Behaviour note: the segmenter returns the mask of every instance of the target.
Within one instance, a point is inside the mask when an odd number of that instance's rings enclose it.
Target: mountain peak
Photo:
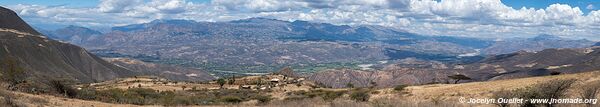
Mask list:
[[[35,30],[21,19],[15,12],[7,8],[3,7],[0,6],[0,28],[11,29],[17,30],[20,31],[25,32],[36,35],[40,35],[40,33]]]

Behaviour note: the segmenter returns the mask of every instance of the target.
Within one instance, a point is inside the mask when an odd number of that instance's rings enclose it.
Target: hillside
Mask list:
[[[79,26],[78,26],[71,25],[64,28],[58,29],[51,31],[41,31],[47,36],[50,38],[67,42],[79,45],[79,44],[83,44],[89,40],[102,35],[102,33],[91,29]]]
[[[0,10],[1,14],[0,23],[0,45],[3,47],[0,50],[0,59],[4,64],[15,63],[18,68],[22,68],[27,78],[19,78],[23,80],[34,80],[47,81],[51,79],[66,79],[73,80],[77,82],[89,83],[108,80],[121,77],[125,77],[137,75],[136,73],[114,65],[109,63],[79,47],[71,44],[53,40],[41,35],[22,20],[12,11],[2,7]],[[8,76],[7,71],[1,73]]]
[[[271,95],[274,99],[266,104],[257,103],[256,101],[247,101],[230,105],[207,105],[210,106],[290,106],[294,107],[311,106],[336,106],[343,105],[366,106],[380,106],[390,105],[398,106],[400,105],[407,106],[430,107],[467,106],[490,107],[497,106],[493,104],[468,104],[459,102],[459,98],[492,98],[495,93],[505,90],[514,90],[553,80],[563,80],[574,79],[577,81],[568,88],[565,94],[565,98],[578,98],[581,87],[586,87],[596,82],[600,81],[600,71],[592,71],[590,72],[550,76],[533,77],[527,78],[504,80],[498,80],[482,82],[475,82],[459,84],[437,84],[409,86],[400,91],[395,90],[391,88],[383,88],[371,90],[369,102],[355,102],[345,96],[341,96],[335,100],[329,101],[324,101],[321,99],[311,99],[289,100],[290,97],[297,97],[286,93],[296,92],[298,90],[314,90],[309,87],[283,86],[288,88],[273,88],[273,90],[261,93]],[[183,83],[153,84],[153,82],[160,82],[165,80],[149,77],[139,77],[137,78],[126,78],[91,85],[105,91],[106,90],[112,88],[128,89],[134,87],[148,88],[152,89],[165,91],[174,90],[182,90],[181,86],[187,86],[187,92],[198,92],[190,87],[195,87],[201,90],[219,90],[217,84],[213,83]],[[19,96],[12,99],[19,104],[32,105],[57,106],[93,106],[97,107],[114,106],[140,106],[138,105],[113,104],[94,101],[89,101],[44,95],[36,95],[24,93],[12,92],[8,92]],[[335,89],[319,88],[315,90],[329,91],[336,92],[351,91],[357,89]],[[229,89],[238,89],[237,85],[225,85]],[[238,80],[256,78],[261,77],[245,77]],[[568,106],[584,106],[581,104],[569,104]],[[8,94],[4,92],[0,98],[4,97]],[[268,78],[275,78],[278,76],[268,76]]]
[[[21,19],[15,12],[7,8],[3,7],[0,6],[0,15],[1,13],[0,19],[3,19],[1,20],[0,21],[0,28],[9,29],[13,29],[19,31],[26,32],[30,34],[36,35],[40,35],[40,33],[38,32]]]

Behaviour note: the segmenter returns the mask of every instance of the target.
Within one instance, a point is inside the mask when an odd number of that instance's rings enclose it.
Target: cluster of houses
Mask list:
[[[280,88],[290,84],[294,84],[300,86],[305,80],[306,79],[302,77],[298,77],[291,69],[291,68],[286,67],[280,71],[267,75],[263,75],[258,78],[259,79],[254,80],[255,82],[251,84],[246,84],[240,85],[240,89],[250,89],[265,90],[269,90],[273,88],[280,87]]]

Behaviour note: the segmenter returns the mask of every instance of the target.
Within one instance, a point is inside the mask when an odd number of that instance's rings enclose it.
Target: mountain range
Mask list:
[[[82,27],[72,26],[52,31],[43,30],[45,37],[24,22],[13,12],[3,7],[2,14],[2,43],[4,50],[0,52],[5,58],[15,58],[34,77],[70,78],[82,82],[94,82],[135,75],[156,75],[175,80],[205,81],[214,79],[213,75],[233,73],[252,73],[269,72],[290,66],[296,71],[316,73],[300,74],[311,80],[333,87],[343,87],[347,83],[353,83],[359,86],[369,86],[374,82],[381,86],[390,86],[396,84],[423,84],[449,81],[448,76],[459,74],[471,77],[473,81],[482,81],[548,75],[555,73],[569,73],[584,72],[597,69],[598,47],[588,47],[596,44],[591,40],[572,40],[550,35],[542,35],[532,38],[521,39],[517,38],[498,41],[473,38],[442,36],[430,36],[420,35],[396,29],[377,26],[352,26],[296,21],[292,22],[261,18],[254,18],[225,22],[198,22],[186,20],[157,20],[147,23],[113,27],[112,31],[103,33]],[[55,41],[46,37],[70,42],[91,49],[94,55],[84,49],[66,42]],[[106,57],[104,60],[95,55]],[[204,72],[209,70],[212,74]]]
[[[50,37],[71,42],[89,49],[94,53],[103,57],[128,57],[150,62],[194,68],[198,68],[215,73],[241,73],[272,72],[284,67],[289,66],[300,72],[311,72],[334,68],[355,68],[361,64],[373,64],[381,66],[378,62],[399,60],[409,58],[438,61],[446,63],[469,63],[478,61],[489,55],[507,54],[521,50],[530,51],[538,51],[549,48],[579,48],[591,46],[596,42],[585,40],[572,40],[549,35],[542,35],[532,38],[517,38],[498,41],[494,40],[449,36],[435,36],[421,35],[394,28],[379,26],[359,26],[337,25],[304,21],[285,21],[263,18],[251,18],[225,22],[199,22],[187,20],[157,20],[146,23],[113,27],[111,31],[100,34],[96,31],[80,27],[71,26],[53,31],[47,31],[48,35],[59,34],[68,36],[58,37]]]

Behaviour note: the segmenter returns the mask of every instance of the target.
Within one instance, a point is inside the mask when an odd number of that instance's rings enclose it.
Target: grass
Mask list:
[[[145,105],[177,105],[181,106],[192,105],[204,105],[227,104],[234,104],[246,101],[253,100],[257,100],[261,102],[270,102],[270,96],[265,96],[261,95],[258,91],[248,90],[236,90],[232,89],[212,90],[197,90],[175,91],[159,91],[151,89],[141,88],[132,88],[130,89],[115,89],[101,90],[87,89],[83,89],[78,93],[82,93],[77,98],[79,99],[100,101],[110,103],[124,104]]]
[[[0,106],[5,107],[13,107],[17,106],[14,100],[14,95],[5,90],[0,90]]]
[[[456,99],[460,97],[475,98],[492,98],[497,91],[505,90],[513,93],[528,86],[536,87],[546,82],[554,80],[560,80],[577,79],[577,82],[573,83],[573,87],[585,87],[592,81],[600,80],[598,72],[591,72],[589,73],[561,75],[516,79],[466,83],[460,84],[435,84],[416,86],[409,86],[403,87],[400,95],[395,88],[375,89],[364,88],[358,89],[326,89],[320,88],[314,89],[287,91],[280,90],[280,92],[274,91],[241,90],[233,89],[211,89],[201,88],[194,90],[181,90],[180,85],[173,85],[178,88],[175,90],[165,90],[159,91],[152,89],[141,88],[119,89],[106,89],[98,90],[85,88],[79,90],[76,98],[94,101],[98,101],[116,104],[153,105],[176,106],[193,106],[198,105],[202,106],[219,105],[252,106],[272,106],[276,107],[283,106],[289,107],[326,106],[338,107],[351,106],[349,107],[360,106],[387,107],[396,105],[420,107],[463,106],[496,106],[494,105],[473,105],[458,103]],[[569,90],[564,94],[566,98],[579,98],[579,90]],[[16,98],[10,97],[15,101],[22,103],[23,101],[30,102],[35,102],[25,99],[29,97]],[[80,104],[83,101],[69,99],[69,101],[59,101],[64,102],[79,101]],[[50,100],[54,103],[58,100]],[[542,86],[553,86],[551,85],[541,85]],[[559,83],[554,81],[550,83]],[[96,105],[101,102],[95,102]]]
[[[346,93],[347,91],[344,90],[340,91],[322,90],[316,90],[306,91],[302,90],[300,91],[288,92],[287,95],[290,96],[285,99],[288,100],[303,100],[303,99],[319,97],[326,101],[331,101],[336,99],[340,97]]]

